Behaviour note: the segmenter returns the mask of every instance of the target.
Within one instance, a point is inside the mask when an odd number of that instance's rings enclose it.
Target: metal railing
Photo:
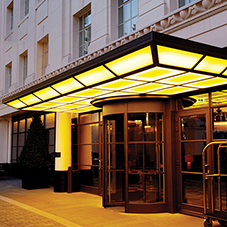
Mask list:
[[[218,187],[219,205],[219,211],[222,211],[221,192],[221,176],[227,176],[227,174],[221,174],[220,153],[220,148],[223,147],[227,147],[227,142],[227,141],[215,141],[207,144],[204,148],[202,152],[203,173],[203,190],[204,208],[204,212],[205,216],[207,213],[207,209],[206,190],[206,180],[210,179],[211,191],[211,212],[214,213],[214,200],[213,183],[213,179],[214,177],[218,177]],[[205,157],[207,149],[211,146],[213,146],[214,145],[218,145],[217,154],[217,164],[218,169],[217,173],[209,173],[209,168],[207,172],[206,171],[206,167],[209,167],[209,164],[206,163],[206,157]],[[222,145],[226,145],[226,146],[222,146]]]

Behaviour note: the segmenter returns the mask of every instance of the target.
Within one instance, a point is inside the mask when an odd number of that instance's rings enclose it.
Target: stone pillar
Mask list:
[[[57,192],[66,192],[67,190],[67,179],[68,167],[71,166],[71,114],[69,113],[56,113],[56,130],[55,147],[55,151],[56,155],[55,160],[55,170],[54,187],[54,191]]]

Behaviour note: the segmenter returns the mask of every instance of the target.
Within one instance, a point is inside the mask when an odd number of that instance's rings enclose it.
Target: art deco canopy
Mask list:
[[[134,95],[153,96],[165,95],[166,96],[175,96],[181,94],[192,94],[199,91],[204,91],[208,89],[218,89],[219,86],[227,85],[227,55],[222,48],[215,47],[158,33],[152,32],[141,37],[96,58],[79,66],[69,70],[40,84],[13,96],[3,99],[3,103],[18,109],[28,110],[60,112],[70,112],[74,113],[85,112],[97,108],[91,105],[91,101],[100,98]]]

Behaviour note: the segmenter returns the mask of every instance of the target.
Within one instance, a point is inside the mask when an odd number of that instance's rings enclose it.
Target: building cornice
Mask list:
[[[0,103],[2,103],[2,99],[4,99],[14,95],[38,84],[39,84],[68,70],[76,67],[95,58],[116,48],[123,45],[128,42],[138,38],[152,31],[155,31],[167,34],[174,32],[211,16],[221,12],[227,9],[227,0],[201,0],[191,4],[187,5],[172,12],[160,20],[147,26],[140,30],[123,37],[92,53],[84,56],[62,67],[35,80],[30,83],[23,86],[1,97],[0,98]]]

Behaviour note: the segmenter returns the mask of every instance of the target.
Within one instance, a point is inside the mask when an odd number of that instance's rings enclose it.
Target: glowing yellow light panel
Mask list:
[[[193,88],[192,88],[177,86],[175,87],[174,87],[162,90],[156,91],[155,91],[148,94],[156,94],[169,95],[173,95],[181,93],[188,92],[193,90],[197,90]]]
[[[71,96],[87,97],[93,97],[103,94],[107,93],[109,91],[94,89],[88,89],[81,91],[71,94]]]
[[[170,85],[166,85],[155,83],[150,83],[148,84],[147,84],[135,87],[130,89],[126,89],[125,91],[140,93],[145,93],[150,92],[154,90],[162,89],[172,86]]]
[[[69,96],[62,96],[64,97],[57,98],[53,100],[49,101],[51,102],[58,103],[70,103],[75,102],[81,100],[81,98]]]
[[[12,101],[6,104],[10,106],[18,109],[26,106],[26,104],[17,99],[17,100]]]
[[[124,79],[120,79],[115,81],[114,81],[98,86],[98,88],[105,89],[113,91],[120,90],[135,86],[139,85],[144,83],[145,82],[130,80]]]
[[[37,111],[43,111],[47,108],[40,107],[32,106],[30,107],[24,108],[23,110]]]
[[[52,87],[62,94],[64,94],[78,89],[83,87],[85,87],[73,78],[68,78],[70,79],[67,79],[63,81],[56,84],[52,85]]]
[[[187,51],[176,49],[168,47],[160,46],[158,44],[157,48],[158,52],[159,63],[162,64],[174,66],[182,67],[190,69],[191,68],[201,59],[203,55]]]
[[[213,57],[207,56],[195,67],[195,70],[198,70],[206,72],[214,73],[218,73],[218,74],[222,72],[227,66],[227,60]]]
[[[131,76],[129,76],[126,78],[133,79],[144,81],[149,81],[149,82],[164,78],[175,75],[185,72],[186,71],[183,71],[171,69],[159,67],[155,67],[148,70],[146,70],[142,72],[135,74]]]
[[[81,107],[83,105],[77,104],[71,104],[67,105],[57,107],[59,108],[64,109],[73,109]]]
[[[116,77],[110,71],[103,66],[100,66],[98,67],[83,73],[76,76],[74,77],[77,79],[83,83],[83,84],[87,86],[95,84],[101,82],[105,81],[114,77]]]
[[[50,87],[46,87],[48,88],[45,88],[34,93],[34,94],[40,98],[40,99],[45,100],[55,97],[60,95],[59,93]]]
[[[150,46],[148,46],[146,47],[119,58],[108,63],[105,65],[111,70],[118,75],[122,75],[144,67],[149,65],[153,64],[153,62],[151,50]]]
[[[189,86],[200,88],[204,88],[216,86],[224,84],[227,84],[227,79],[222,78],[218,77],[213,78],[202,81],[193,83],[186,84]]]
[[[175,85],[179,85],[188,83],[197,81],[207,79],[212,78],[212,76],[205,75],[194,73],[185,73],[187,74],[183,74],[176,76],[164,79],[157,81],[159,82]]]
[[[30,94],[21,98],[20,99],[20,100],[28,105],[31,105],[36,103],[41,102],[41,100],[32,94]]]
[[[227,71],[226,69],[223,73],[223,75],[227,76]]]

